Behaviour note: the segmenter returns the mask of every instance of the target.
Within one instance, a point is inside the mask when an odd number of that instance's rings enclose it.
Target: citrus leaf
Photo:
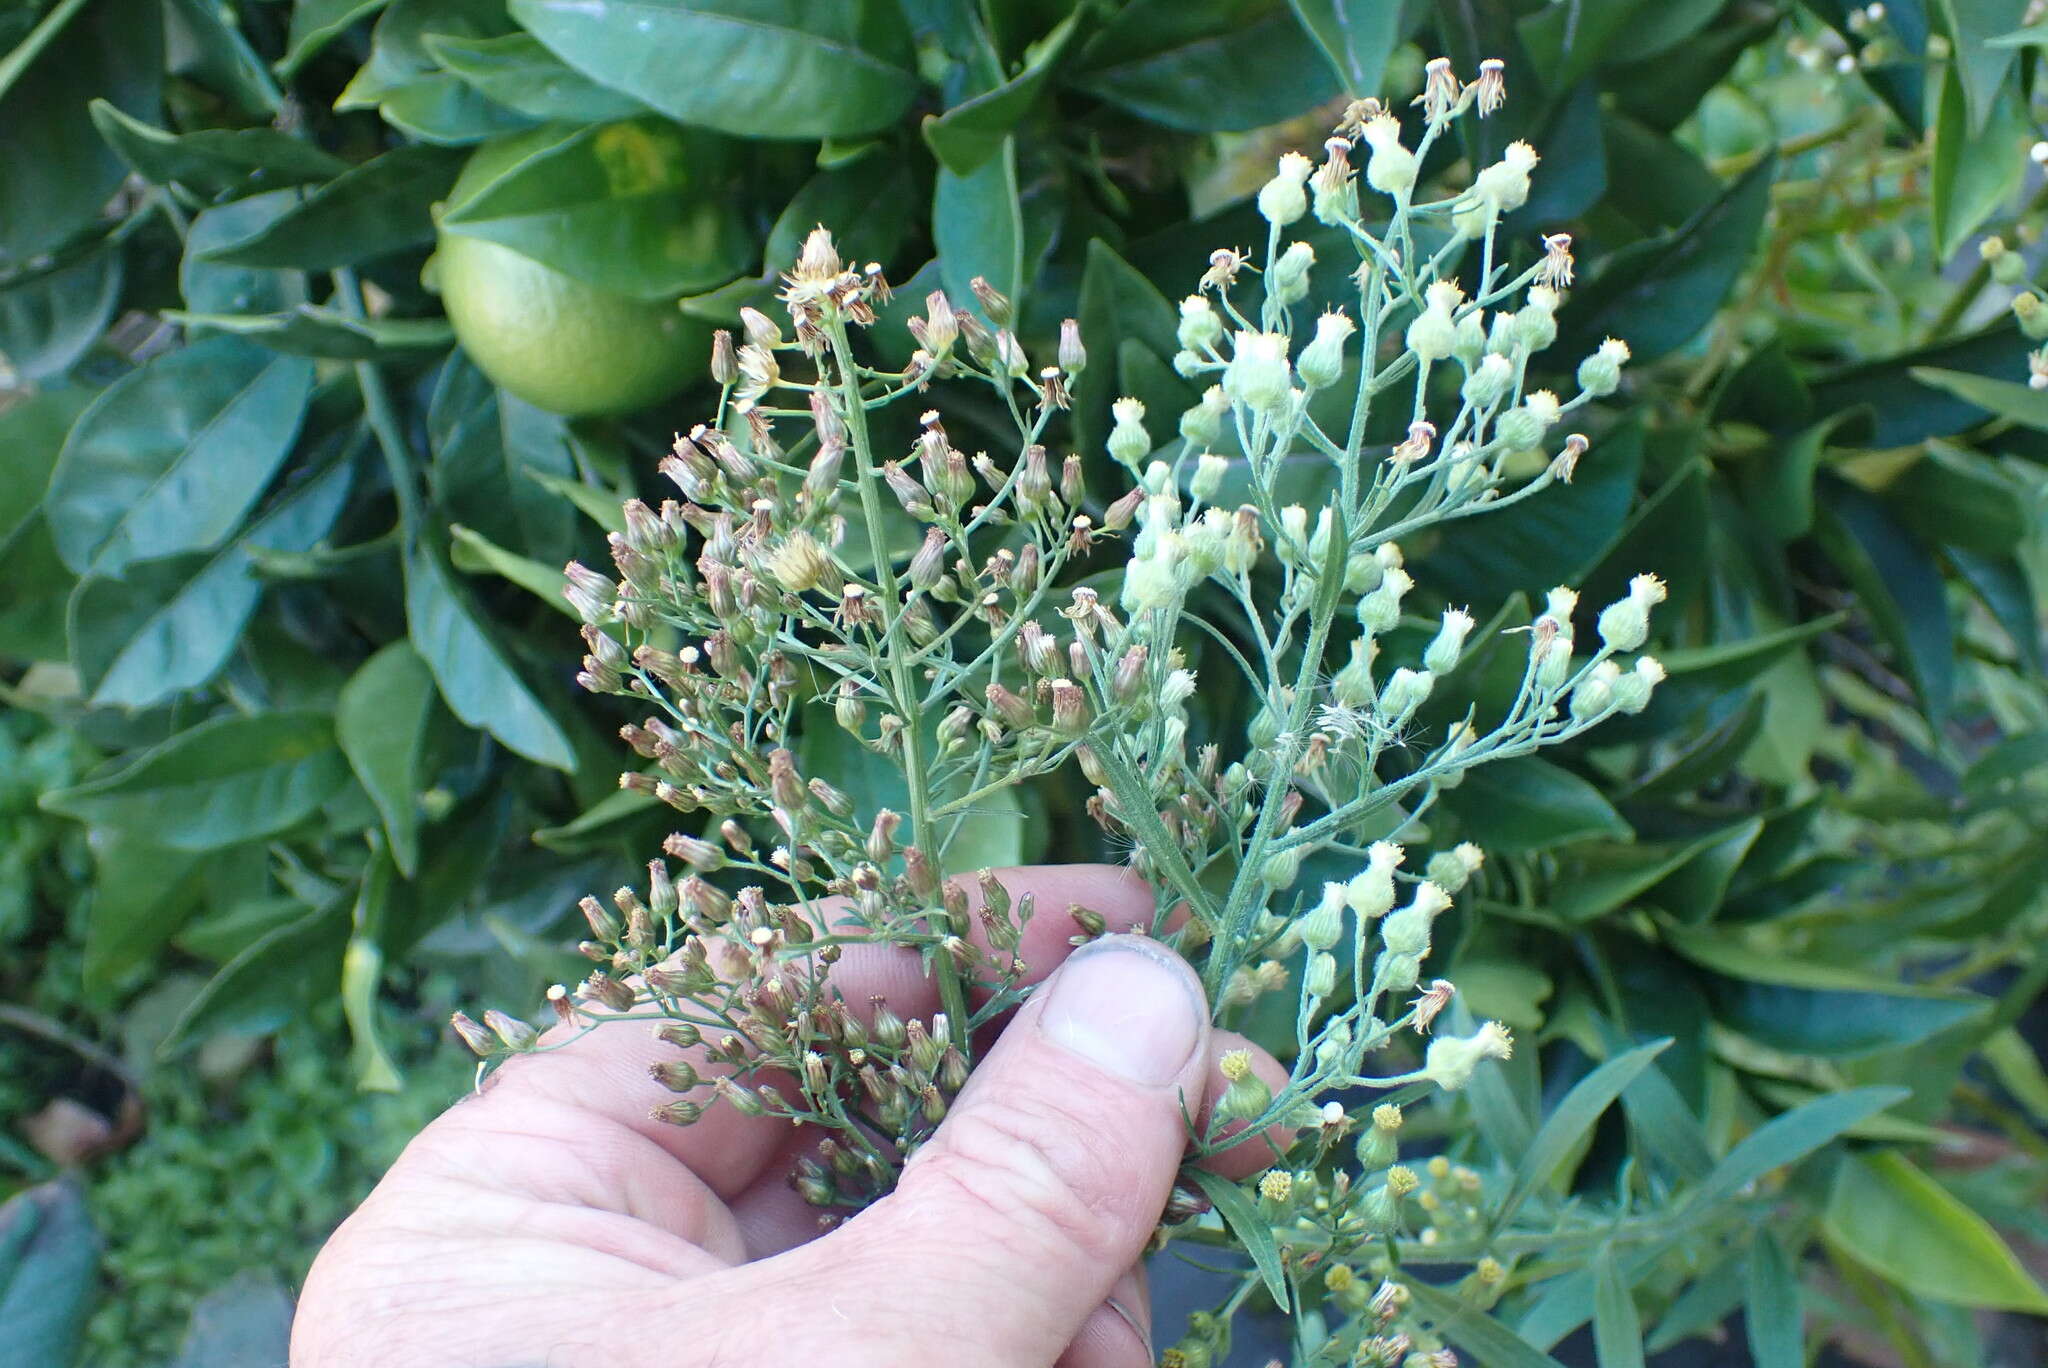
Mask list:
[[[1961,1305],[2048,1315],[2048,1296],[1986,1221],[1895,1150],[1883,1150],[1849,1156],[1838,1168],[1822,1221],[1832,1243],[1858,1262],[1916,1296]]]
[[[1442,794],[1441,804],[1484,833],[1489,848],[1505,854],[1543,850],[1594,837],[1629,839],[1631,828],[1594,786],[1550,762],[1533,757],[1516,757],[1470,769],[1458,786]]]
[[[732,165],[721,140],[650,118],[589,126],[527,157],[442,214],[441,229],[495,242],[576,279],[637,298],[665,299],[722,284],[746,270],[754,248],[738,213]]]
[[[303,200],[248,237],[209,249],[201,259],[224,265],[327,270],[378,257],[431,240],[435,232],[429,206],[446,196],[460,167],[460,154],[444,148],[418,144],[395,148],[321,185]]]
[[[211,719],[178,734],[104,776],[42,795],[44,810],[135,835],[182,851],[214,850],[288,829],[318,810],[347,782],[347,766],[335,748],[332,724],[323,712],[297,710]]]
[[[846,0],[830,5],[784,0],[510,0],[512,17],[571,66],[604,85],[626,93],[678,121],[741,136],[772,138],[837,137],[878,130],[894,122],[914,99],[919,84],[909,34],[894,0]]]
[[[179,285],[186,309],[199,314],[251,315],[282,311],[306,301],[305,277],[294,271],[221,265],[204,258],[211,249],[246,238],[271,223],[301,199],[296,191],[284,189],[251,196],[201,211],[194,217],[186,235],[184,253],[179,266]]]
[[[1956,670],[1953,627],[1940,570],[1930,553],[1869,493],[1844,481],[1831,479],[1823,483],[1815,530],[1821,546],[1854,588],[1859,603],[1889,646],[1928,720],[1939,723],[1952,705]]]
[[[1344,91],[1358,95],[1379,90],[1387,61],[1401,38],[1402,6],[1375,0],[1289,0],[1294,13],[1329,64]]]
[[[1908,371],[1913,380],[1941,389],[1976,407],[2034,430],[2048,432],[2048,391],[2035,390],[2031,386],[1953,370],[1930,367],[1913,367]]]
[[[99,1241],[78,1183],[66,1179],[21,1191],[0,1207],[0,1323],[8,1328],[6,1344],[0,1347],[0,1363],[10,1368],[60,1368],[74,1362],[98,1285]]]
[[[392,353],[447,350],[454,342],[453,330],[444,319],[357,318],[323,306],[301,304],[290,310],[272,314],[242,315],[165,310],[162,317],[187,328],[199,337],[214,332],[240,337],[277,352],[323,358],[351,360],[377,359]]]
[[[336,739],[361,785],[376,806],[388,839],[392,861],[406,878],[414,877],[418,866],[420,767],[427,727],[431,719],[435,688],[432,673],[406,640],[390,642],[364,663],[342,688],[335,710]]]
[[[2012,46],[1991,41],[2017,28],[2029,9],[2028,0],[1941,0],[1941,7],[1947,19],[1955,62],[1968,112],[1968,127],[1972,133],[1981,132],[1990,118],[2000,90],[2018,53]]]
[[[1198,1168],[1190,1168],[1183,1171],[1195,1180],[1241,1245],[1250,1256],[1275,1304],[1284,1312],[1291,1306],[1290,1289],[1270,1225],[1259,1213],[1256,1202],[1241,1185],[1223,1176]]]
[[[561,592],[567,581],[563,572],[505,549],[473,529],[457,522],[447,525],[450,538],[450,561],[453,568],[464,573],[486,573],[495,574],[531,592],[551,607],[578,622],[580,617]]]
[[[238,339],[218,338],[167,352],[110,385],[72,427],[45,498],[45,511],[59,554],[75,573],[117,574],[131,562],[212,549],[222,543],[241,522],[293,446],[315,378],[309,360],[272,356]]]
[[[294,0],[285,54],[276,64],[278,75],[287,78],[328,43],[358,22],[376,13],[388,4],[390,0]]]
[[[1996,210],[2011,200],[2022,184],[2028,162],[2018,154],[2032,134],[2023,100],[2014,91],[2000,90],[1987,113],[1988,124],[1973,136],[1962,77],[1954,64],[1945,68],[1935,122],[1928,190],[1936,260],[1946,263]]]
[[[969,176],[1004,150],[1006,139],[1030,110],[1078,28],[1082,16],[1079,10],[1069,15],[1033,47],[1032,56],[1020,71],[999,85],[956,104],[943,115],[925,118],[922,129],[925,140],[944,167],[956,175]]]
[[[100,339],[117,306],[126,274],[124,257],[119,243],[111,239],[81,256],[15,274],[0,291],[0,354],[17,375],[38,382],[54,381],[70,373]]]
[[[1508,1189],[1491,1220],[1492,1229],[1501,1230],[1530,1196],[1547,1184],[1613,1103],[1671,1042],[1668,1038],[1644,1044],[1606,1061],[1573,1086],[1546,1119],[1520,1157]]]
[[[932,230],[946,292],[958,308],[975,300],[969,282],[980,276],[1021,308],[1021,292],[1025,286],[1023,253],[1024,225],[1019,201],[1014,140],[1006,139],[1002,151],[984,162],[971,176],[961,176],[941,166],[936,180],[932,213]]]
[[[409,639],[432,671],[449,709],[467,725],[489,732],[513,751],[537,763],[568,771],[575,769],[574,749],[565,733],[523,681],[500,645],[479,621],[439,552],[420,544],[409,550],[404,561]]]
[[[131,117],[101,98],[89,102],[90,114],[103,139],[139,174],[154,184],[180,183],[210,194],[249,183],[260,189],[326,181],[349,170],[349,164],[305,140],[271,128],[205,129],[178,135]]]
[[[0,449],[8,453],[0,462],[0,551],[9,547],[37,513],[68,432],[93,397],[93,391],[83,387],[47,389],[15,402],[0,412]]]
[[[1086,49],[1074,84],[1111,103],[1167,127],[1193,132],[1235,131],[1265,126],[1301,113],[1340,92],[1323,54],[1289,8],[1279,5],[1189,5],[1183,0],[1136,0],[1120,9]]]
[[[82,979],[90,992],[111,990],[126,972],[148,961],[158,949],[180,931],[203,897],[202,875],[208,858],[204,853],[169,849],[122,831],[95,832],[92,842],[97,876],[88,912]],[[133,877],[136,869],[148,869],[148,878]]]
[[[229,660],[263,592],[255,551],[304,552],[323,539],[339,517],[352,483],[352,465],[338,460],[324,473],[295,490],[210,557],[179,558],[132,565],[121,579],[89,577],[79,583],[67,611],[72,662],[94,705],[145,708],[209,682]]]
[[[606,88],[566,65],[529,33],[517,33],[493,37],[474,37],[427,33],[423,39],[426,50],[447,69],[487,99],[533,119],[579,123],[594,123],[630,118],[645,112],[646,107],[635,98]]]
[[[465,356],[455,355],[444,365],[428,408],[427,433],[433,454],[430,475],[436,507],[449,519],[472,525],[495,543],[559,566],[575,549],[575,505],[529,477],[543,475],[572,482],[576,468],[565,420],[499,389]],[[613,513],[618,514],[618,500],[610,500]]]

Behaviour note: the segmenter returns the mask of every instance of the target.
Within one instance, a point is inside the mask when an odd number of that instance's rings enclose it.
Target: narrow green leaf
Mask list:
[[[432,671],[449,709],[467,725],[490,732],[513,751],[537,763],[567,771],[575,769],[575,752],[566,734],[518,674],[504,650],[480,622],[438,551],[420,544],[407,551],[405,572],[408,625],[411,642]]]
[[[332,724],[324,712],[284,711],[246,716],[221,716],[183,731],[107,775],[42,795],[43,809],[181,850],[209,851],[283,831],[316,812],[347,780],[347,766],[335,748]]]
[[[1239,1242],[1251,1257],[1276,1305],[1284,1312],[1291,1306],[1290,1290],[1270,1225],[1259,1213],[1255,1199],[1239,1184],[1220,1175],[1198,1168],[1191,1168],[1184,1171],[1196,1181]]]
[[[1962,77],[1953,63],[1944,69],[1934,128],[1928,191],[1937,261],[1945,263],[1952,258],[1971,236],[2021,188],[2027,163],[2007,150],[2023,146],[2032,133],[2023,100],[2011,89],[2000,89],[1991,103],[1985,128],[1973,136]]]
[[[1998,94],[2018,54],[2012,46],[1991,41],[2018,28],[2029,8],[2028,0],[1940,0],[1941,9],[1947,19],[1954,60],[1967,105],[1970,131],[1980,133],[1991,116]]]
[[[391,0],[294,0],[285,54],[276,64],[277,74],[287,78],[328,43],[358,22],[373,15],[386,6]]]
[[[847,0],[831,5],[785,0],[511,0],[512,17],[571,66],[604,85],[631,95],[678,121],[744,137],[795,138],[848,136],[880,129],[894,122],[915,98],[919,85],[909,31],[894,0]]]
[[[1941,389],[1989,413],[2037,431],[2048,432],[2048,391],[2036,390],[2027,385],[1954,370],[1930,367],[1913,367],[1908,371],[1913,380]]]
[[[1640,1318],[1629,1287],[1618,1268],[1611,1248],[1602,1248],[1593,1263],[1594,1297],[1594,1341],[1599,1368],[1642,1368],[1645,1362]]]
[[[418,869],[420,766],[427,728],[432,716],[434,682],[431,671],[407,641],[390,642],[363,664],[342,690],[336,706],[335,725],[338,743],[363,787],[379,811],[395,865],[409,879]]]
[[[2048,773],[2048,731],[2038,731],[2006,739],[1973,762],[1961,778],[1961,785],[1965,794],[1986,795],[2034,775]]]
[[[1798,1276],[1782,1246],[1768,1228],[1763,1228],[1752,1243],[1747,1261],[1748,1285],[1744,1308],[1745,1329],[1755,1368],[1804,1368],[1803,1307]]]
[[[1819,1097],[1760,1126],[1733,1149],[1691,1194],[1688,1209],[1702,1212],[1732,1197],[1772,1171],[1801,1160],[1864,1119],[1910,1096],[1909,1089],[1894,1087],[1862,1087]]]
[[[1265,126],[1300,114],[1339,93],[1340,88],[1317,44],[1289,9],[1278,5],[1191,5],[1182,0],[1135,0],[1121,8],[1085,50],[1075,85],[1145,119],[1189,132],[1235,131]]]
[[[1848,1156],[1837,1170],[1822,1223],[1832,1243],[1858,1262],[1917,1297],[1966,1306],[2003,1309],[2037,1315],[2048,1314],[2048,1296],[1990,1225],[1897,1151],[1882,1150]]]
[[[112,384],[78,420],[69,435],[45,500],[46,516],[65,564],[76,572],[118,573],[131,562],[214,549],[235,530],[292,448],[312,390],[313,366],[302,358],[274,357],[238,339],[218,338],[168,352]]]
[[[1508,1189],[1490,1222],[1494,1231],[1503,1228],[1531,1195],[1552,1181],[1557,1172],[1614,1101],[1672,1043],[1668,1038],[1644,1044],[1606,1061],[1578,1082],[1565,1096],[1545,1120],[1519,1161]]]
[[[1434,1326],[1438,1333],[1488,1368],[1563,1368],[1559,1361],[1535,1347],[1500,1322],[1447,1291],[1404,1275],[1402,1279],[1410,1294],[1413,1307]]]
[[[528,477],[545,475],[572,483],[576,470],[567,421],[498,389],[465,357],[457,353],[444,365],[428,410],[427,433],[432,452],[431,485],[436,508],[449,520],[471,525],[498,545],[558,567],[576,550],[575,503]],[[619,500],[609,499],[612,516],[619,516]]]
[[[42,390],[8,406],[0,415],[0,447],[8,456],[0,465],[0,552],[9,547],[37,513],[69,430],[94,397],[94,391],[83,387]]]
[[[1940,570],[1929,551],[1900,524],[1875,497],[1843,480],[1830,480],[1823,484],[1815,531],[1821,546],[1855,589],[1859,603],[1890,648],[1928,721],[1938,723],[1946,717],[1952,704],[1956,677],[1954,630]]]

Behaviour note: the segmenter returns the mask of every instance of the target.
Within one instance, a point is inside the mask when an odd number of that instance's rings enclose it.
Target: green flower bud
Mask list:
[[[1442,616],[1439,632],[1424,652],[1423,662],[1425,669],[1437,675],[1447,674],[1455,668],[1461,656],[1465,641],[1476,624],[1470,613],[1462,609],[1446,609]]]
[[[1337,961],[1331,953],[1323,952],[1311,955],[1305,977],[1305,988],[1309,995],[1319,998],[1327,998],[1335,991],[1337,980]]]
[[[1626,343],[1614,338],[1607,338],[1594,353],[1581,362],[1577,375],[1578,383],[1586,393],[1599,397],[1611,394],[1618,388],[1621,367],[1629,358],[1630,352]]]
[[[1510,1032],[1498,1022],[1489,1021],[1470,1037],[1437,1037],[1430,1043],[1425,1056],[1424,1074],[1445,1091],[1456,1091],[1468,1084],[1479,1062],[1489,1059],[1507,1059],[1511,1057],[1513,1041]]]
[[[1319,316],[1315,336],[1303,350],[1297,362],[1297,370],[1305,387],[1312,389],[1325,388],[1336,383],[1342,377],[1344,362],[1344,345],[1356,327],[1348,317],[1340,312],[1330,312]]]
[[[1276,175],[1258,191],[1256,202],[1260,215],[1276,227],[1284,227],[1300,219],[1308,210],[1306,183],[1314,168],[1309,159],[1298,152],[1290,151],[1280,158]]]
[[[1291,849],[1269,856],[1266,864],[1260,872],[1261,880],[1267,887],[1277,891],[1291,887],[1298,878],[1302,857],[1300,849]]]
[[[1109,454],[1123,465],[1136,470],[1154,448],[1142,421],[1145,414],[1145,405],[1135,398],[1125,397],[1113,402],[1112,411],[1115,422],[1107,443]]]
[[[1289,245],[1275,261],[1267,277],[1267,289],[1272,298],[1283,306],[1299,302],[1306,295],[1310,269],[1314,263],[1313,249],[1305,242],[1297,241]]]
[[[1406,722],[1428,697],[1434,686],[1434,677],[1428,670],[1418,671],[1403,667],[1393,671],[1381,693],[1379,703],[1380,712],[1389,724],[1397,727]]]
[[[1261,414],[1273,414],[1283,409],[1289,400],[1292,378],[1285,334],[1241,331],[1235,335],[1231,359],[1224,372],[1223,389],[1230,398]]]
[[[1466,841],[1451,850],[1436,853],[1425,868],[1428,879],[1451,894],[1460,891],[1483,864],[1484,856],[1479,847]]]
[[[1214,349],[1220,342],[1224,333],[1224,322],[1205,295],[1193,295],[1184,299],[1180,305],[1177,338],[1180,347],[1197,352]]]
[[[1220,489],[1228,469],[1229,462],[1226,457],[1212,453],[1205,453],[1198,458],[1195,471],[1190,482],[1190,491],[1194,497],[1205,502],[1213,500]]]
[[[1179,434],[1195,448],[1202,449],[1214,446],[1221,432],[1221,420],[1229,408],[1229,400],[1222,387],[1212,385],[1205,393],[1200,403],[1182,413],[1179,423]]]
[[[1405,346],[1422,360],[1432,362],[1444,360],[1452,355],[1457,341],[1457,328],[1453,314],[1462,297],[1462,291],[1454,282],[1438,281],[1429,286],[1426,296],[1426,306],[1409,325],[1405,335]]]
[[[1488,353],[1481,360],[1478,366],[1468,374],[1461,388],[1461,397],[1477,408],[1489,408],[1508,394],[1514,378],[1514,366],[1507,357],[1496,353]]]

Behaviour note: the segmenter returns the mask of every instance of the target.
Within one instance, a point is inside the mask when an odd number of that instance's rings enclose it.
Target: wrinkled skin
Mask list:
[[[306,1285],[292,1343],[292,1368],[701,1368],[716,1365],[1141,1368],[1154,1362],[1140,1252],[1154,1228],[1186,1146],[1183,1104],[1199,1112],[1222,1085],[1214,1060],[1241,1040],[1209,1029],[1196,975],[1156,944],[1112,936],[1064,970],[1071,924],[1057,913],[1032,922],[1020,953],[1041,988],[1002,1030],[933,1139],[916,1155],[893,1194],[826,1234],[787,1182],[791,1166],[819,1137],[810,1129],[717,1106],[687,1129],[650,1120],[649,1107],[670,1097],[647,1074],[649,1064],[679,1055],[638,1022],[591,1031],[556,1051],[518,1058],[422,1132],[321,1254]],[[1093,906],[1117,929],[1147,920],[1151,893],[1109,867],[1066,866],[1005,873],[1013,893],[1035,892],[1040,909]],[[833,970],[833,984],[851,1005],[882,995],[900,1016],[926,1016],[939,1005],[914,953],[855,946]],[[1164,1082],[1126,1077],[1072,1044],[1077,1032],[1113,1053],[1150,1032],[1186,1055]],[[1255,1137],[1208,1161],[1223,1172],[1246,1174],[1272,1162],[1273,1145]],[[1095,983],[1078,1029],[1069,983]],[[1255,1066],[1274,1083],[1285,1075],[1262,1055]]]

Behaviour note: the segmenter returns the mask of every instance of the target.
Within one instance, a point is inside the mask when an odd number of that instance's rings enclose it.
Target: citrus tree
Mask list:
[[[1051,440],[1104,480],[1119,399],[1179,415],[1203,390],[1176,367],[1183,295],[1219,247],[1266,243],[1254,197],[1284,149],[1317,144],[1354,96],[1380,95],[1414,132],[1427,54],[1469,77],[1503,60],[1512,98],[1436,144],[1418,174],[1454,192],[1523,141],[1541,169],[1498,237],[1517,271],[1566,230],[1578,272],[1556,313],[1556,388],[1609,335],[1631,350],[1627,381],[1584,413],[1592,453],[1568,487],[1408,548],[1415,636],[1447,606],[1498,627],[1570,582],[1594,611],[1647,571],[1669,587],[1653,644],[1670,676],[1650,706],[1596,734],[1474,773],[1433,817],[1491,857],[1437,939],[1474,1018],[1500,1017],[1533,1045],[1421,1130],[1494,1185],[1486,1220],[1590,1212],[1662,1234],[1596,1259],[1593,1240],[1442,1312],[1446,1334],[1483,1362],[1532,1362],[1589,1318],[1610,1361],[1711,1328],[1747,1298],[1758,1361],[1794,1362],[1802,1319],[1786,1270],[1811,1275],[1810,1327],[1884,1334],[1909,1363],[1975,1354],[1967,1307],[2040,1308],[2040,1291],[1980,1215],[2033,1199],[2046,1082],[2016,1027],[2041,986],[2042,793],[2040,457],[2048,407],[2027,384],[2036,331],[2033,80],[2045,32],[2025,1],[1479,0],[1437,6],[1336,0],[1032,0],[1000,4],[762,0],[43,0],[0,15],[0,347],[10,371],[0,423],[0,683],[84,759],[38,786],[38,818],[89,831],[88,897],[0,914],[0,933],[29,945],[71,919],[91,1001],[125,1001],[168,965],[208,975],[172,1014],[171,1054],[339,1000],[363,1086],[399,1086],[390,1033],[433,968],[457,967],[480,998],[516,1003],[570,970],[576,896],[618,883],[679,821],[648,793],[617,787],[629,708],[580,692],[566,561],[600,562],[675,436],[719,411],[713,336],[771,302],[814,225],[889,283],[875,364],[908,364],[907,320],[933,290],[1046,355],[1071,317],[1089,353]],[[979,864],[1094,856],[1081,787],[1049,776],[976,823]],[[1792,1168],[1764,1223],[1696,1229],[1665,1213],[1674,1189],[1728,1180]],[[850,789],[884,782],[823,708],[798,721],[800,763]],[[1471,651],[1446,694],[1505,711],[1520,667],[1500,648]],[[1010,417],[968,397],[946,420],[964,451],[999,441]],[[1963,1177],[1931,1162],[1962,1126],[2003,1159]],[[1257,707],[1215,670],[1195,706],[1239,726]]]

